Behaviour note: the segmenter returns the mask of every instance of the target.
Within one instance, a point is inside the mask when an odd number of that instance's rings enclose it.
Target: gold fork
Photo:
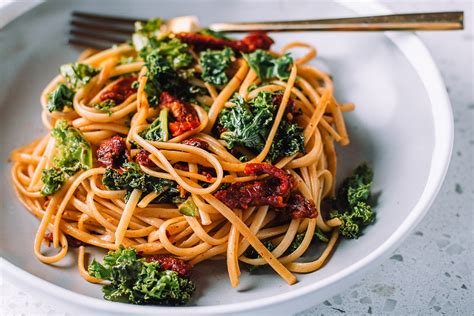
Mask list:
[[[463,12],[436,12],[432,13],[419,13],[343,18],[288,21],[248,22],[230,23],[213,23],[206,27],[212,30],[222,32],[236,32],[263,31],[280,32],[303,31],[422,31],[455,30],[463,29]],[[73,12],[72,16],[69,43],[71,44],[97,48],[107,48],[112,44],[124,42],[129,39],[134,30],[134,21],[145,21],[141,19],[137,19],[96,14],[83,12]],[[200,29],[197,17],[193,16],[184,16],[170,19],[165,22],[164,27],[173,32],[194,31]]]

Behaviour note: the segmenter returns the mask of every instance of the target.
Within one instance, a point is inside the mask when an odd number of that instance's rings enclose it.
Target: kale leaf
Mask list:
[[[179,207],[179,212],[184,215],[194,217],[198,215],[199,213],[198,207],[197,207],[192,198],[193,197],[189,197],[187,200],[182,203]]]
[[[365,163],[356,168],[352,176],[346,179],[339,190],[338,189],[336,204],[339,210],[334,210],[330,212],[330,218],[339,218],[343,223],[338,227],[342,235],[347,238],[353,238],[357,239],[360,236],[362,228],[372,223],[375,217],[375,214],[371,206],[368,202],[371,193],[370,192],[373,179],[373,170]]]
[[[300,233],[296,234],[292,242],[289,247],[286,251],[286,254],[289,254],[295,251],[301,244],[304,239],[305,235],[304,231],[303,233]],[[316,227],[312,240],[318,239],[323,242],[326,243],[328,242],[328,239],[326,235],[321,231],[319,227]]]
[[[251,246],[248,246],[250,247],[246,250],[245,255],[247,257],[253,259],[261,258],[261,257],[255,249]],[[263,241],[264,246],[271,252],[275,249],[275,247],[272,242],[268,241]],[[255,271],[257,269],[261,267],[263,267],[263,265],[255,265],[247,264],[247,268],[249,272]]]
[[[244,59],[246,60],[250,67],[252,69],[257,73],[258,77],[262,80],[273,78],[277,78],[281,80],[287,80],[290,74],[293,61],[292,57],[288,54],[283,55],[282,57],[276,58],[266,51],[260,49],[248,54],[243,54]]]
[[[110,117],[111,116],[113,112],[112,112],[111,108],[116,106],[116,104],[114,100],[110,99],[107,99],[103,101],[94,105],[94,109],[95,108],[100,111],[107,113]]]
[[[267,156],[267,159],[274,162],[283,157],[291,156],[299,152],[303,153],[305,152],[304,143],[303,129],[295,123],[291,123],[285,120],[282,120],[279,126],[273,142],[269,152]]]
[[[43,169],[42,174],[41,180],[43,184],[41,190],[41,194],[45,196],[53,195],[55,193],[60,190],[60,189],[64,184],[66,180],[64,173],[60,170],[53,168]]]
[[[168,118],[169,108],[162,108],[159,115],[152,123],[149,127],[141,132],[140,136],[147,140],[152,141],[167,141],[169,137],[168,124]]]
[[[64,84],[60,83],[48,96],[47,108],[49,112],[57,111],[62,112],[66,106],[72,108],[73,102],[74,92],[70,89]]]
[[[68,64],[60,66],[60,72],[69,85],[71,86],[73,90],[77,90],[89,82],[93,77],[97,75],[100,71],[88,65],[79,63],[72,63]]]
[[[240,97],[235,97],[231,100],[236,106],[222,110],[219,116],[219,122],[226,131],[219,136],[226,141],[228,148],[232,149],[237,145],[241,145],[259,151],[263,149],[266,138],[272,125],[273,117],[273,113],[275,106],[272,101],[272,94],[267,92],[260,92],[256,97],[247,103]]]
[[[296,234],[292,242],[286,252],[289,253],[291,253],[295,251],[301,244],[305,236],[305,233],[300,233]]]
[[[133,248],[125,249],[121,246],[118,250],[109,252],[103,259],[103,265],[94,259],[88,267],[88,271],[91,276],[101,279],[110,281],[110,284],[104,285],[102,289],[106,300],[138,304],[171,305],[179,305],[187,303],[195,290],[195,284],[187,278],[179,276],[177,272],[166,270],[160,271],[160,264],[156,262],[147,262],[142,258],[138,258],[136,252]]]
[[[208,35],[217,38],[221,39],[225,39],[230,40],[230,38],[228,37],[223,33],[211,30],[212,29],[203,29],[198,32],[198,33],[204,35]]]
[[[318,227],[317,226],[314,233],[314,237],[315,237],[321,241],[325,243],[327,243],[329,240],[325,233]]]
[[[222,50],[208,50],[201,52],[200,57],[199,64],[201,65],[202,71],[201,77],[204,81],[213,85],[220,86],[225,85],[229,80],[225,72],[225,71],[231,64],[231,59],[234,55],[233,51],[228,46]]]
[[[135,23],[135,32],[132,36],[132,42],[136,50],[139,51],[149,45],[150,39],[159,37],[160,33],[160,30],[162,23],[161,19],[157,18],[158,19],[151,19],[144,23],[139,21]]]
[[[74,174],[81,169],[86,170],[92,168],[92,150],[90,144],[78,130],[68,124],[67,120],[59,120],[51,131],[51,135],[55,138],[55,148],[56,152],[53,161],[54,167],[63,171],[70,175]]]
[[[135,32],[132,38],[135,49],[139,52],[139,56],[145,61],[145,65],[148,71],[147,75],[148,79],[145,88],[150,105],[155,108],[158,104],[160,95],[163,91],[167,91],[176,97],[186,100],[189,100],[198,93],[202,93],[203,89],[199,87],[191,85],[188,81],[194,74],[194,69],[190,67],[193,61],[188,45],[172,35],[164,34],[160,32],[161,20],[160,19],[150,20],[145,24],[138,22],[135,25]]]
[[[153,201],[156,203],[175,203],[177,204],[181,202],[180,193],[176,182],[171,180],[153,177],[143,172],[138,164],[131,162],[123,163],[123,170],[119,171],[111,168],[107,168],[102,179],[103,184],[110,190],[126,190],[130,193],[133,189],[137,189],[146,194],[153,192],[159,196]]]
[[[220,114],[218,124],[225,130],[220,134],[220,138],[226,141],[226,145],[230,149],[240,145],[259,152],[263,149],[267,138],[273,123],[276,106],[273,101],[273,92],[260,92],[255,98],[247,102],[239,97],[234,97],[231,101],[236,105],[222,110]],[[274,162],[283,157],[293,155],[299,152],[304,153],[304,142],[303,129],[299,127],[296,123],[291,123],[283,119],[280,124],[267,157],[267,161]]]
[[[148,79],[145,88],[150,105],[154,107],[158,105],[161,92],[166,91],[179,98],[188,99],[193,95],[201,91],[201,89],[194,87],[186,80],[193,76],[193,69],[184,69],[191,65],[192,57],[188,49],[188,45],[182,42],[177,38],[167,37],[159,40],[152,39],[149,46],[145,47],[139,54],[145,61],[145,65],[148,71]]]

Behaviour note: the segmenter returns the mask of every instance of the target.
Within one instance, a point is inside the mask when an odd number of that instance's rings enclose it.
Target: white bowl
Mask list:
[[[1,210],[1,237],[2,273],[17,284],[68,308],[78,308],[82,311],[133,314],[205,314],[270,312],[281,314],[298,311],[314,305],[351,284],[386,257],[409,233],[427,212],[441,185],[449,163],[453,139],[452,113],[444,85],[431,56],[418,38],[410,33],[293,33],[273,35],[277,47],[294,40],[309,42],[318,47],[318,65],[333,74],[338,99],[345,102],[354,101],[358,110],[347,115],[352,142],[349,148],[339,149],[338,156],[342,167],[339,176],[343,177],[359,162],[367,160],[375,167],[374,189],[381,192],[378,206],[376,223],[367,228],[358,240],[342,241],[328,263],[320,271],[298,276],[299,283],[290,287],[270,271],[251,276],[244,272],[238,290],[229,287],[224,262],[212,262],[197,266],[194,276],[198,289],[193,302],[184,307],[137,306],[103,301],[99,287],[82,280],[75,268],[75,256],[71,256],[58,267],[44,265],[34,258],[32,248],[38,221],[23,208],[14,195],[9,174],[10,164],[1,164],[4,180],[0,186]],[[162,2],[140,1],[128,2],[114,1],[48,2],[37,7],[10,23],[1,31],[0,54],[0,89],[1,111],[0,120],[1,160],[6,161],[10,151],[44,133],[41,127],[39,97],[41,90],[56,73],[59,65],[75,59],[77,51],[63,44],[70,10],[74,9],[111,14],[144,17],[160,16],[165,18],[180,15],[198,15],[201,22],[273,19],[277,20],[387,13],[386,9],[372,2],[362,5],[292,1],[172,1]]]

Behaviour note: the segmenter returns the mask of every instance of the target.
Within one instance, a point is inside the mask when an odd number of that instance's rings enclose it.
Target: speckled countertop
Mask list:
[[[410,315],[417,314],[474,315],[473,275],[474,247],[473,213],[474,209],[474,159],[473,155],[474,149],[474,64],[474,43],[472,17],[473,2],[469,1],[384,1],[394,12],[456,10],[464,10],[466,20],[466,30],[458,32],[427,32],[419,35],[430,51],[439,67],[446,84],[453,108],[455,125],[455,140],[452,161],[444,184],[438,197],[425,218],[388,261],[372,271],[362,280],[349,289],[298,315],[374,314]],[[77,315],[73,313],[58,309],[20,290],[0,277],[0,290],[1,294],[0,315]]]

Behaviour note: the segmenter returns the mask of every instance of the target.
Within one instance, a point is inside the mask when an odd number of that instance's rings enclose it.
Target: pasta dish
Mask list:
[[[86,49],[76,62],[60,66],[60,74],[48,84],[41,95],[42,121],[49,133],[12,152],[12,178],[19,200],[41,221],[34,242],[34,253],[39,260],[47,264],[53,264],[63,259],[71,248],[77,248],[79,273],[89,282],[103,284],[104,297],[109,300],[142,304],[182,304],[188,302],[195,288],[190,271],[206,260],[221,260],[226,263],[231,287],[238,287],[242,267],[252,270],[267,265],[289,284],[298,282],[295,274],[312,272],[322,267],[334,249],[339,236],[358,238],[362,227],[372,222],[375,214],[369,204],[372,173],[367,165],[361,165],[337,190],[336,185],[337,160],[335,144],[349,145],[349,138],[343,113],[355,110],[354,104],[337,102],[331,76],[310,64],[318,53],[313,46],[299,42],[289,43],[278,52],[270,50],[273,40],[264,32],[254,32],[239,40],[208,30],[174,33],[166,30],[158,18],[144,23],[138,23],[131,41],[103,51]],[[86,252],[89,247],[103,248],[110,253],[86,265]],[[325,244],[325,249],[316,259],[303,255],[316,244]],[[293,58],[294,50],[306,51],[301,57]]]

